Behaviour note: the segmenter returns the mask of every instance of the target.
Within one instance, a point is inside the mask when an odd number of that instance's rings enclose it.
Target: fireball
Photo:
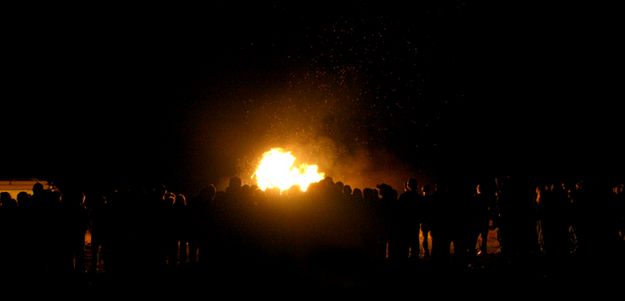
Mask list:
[[[257,185],[263,191],[268,189],[277,188],[282,192],[287,190],[294,186],[299,186],[300,190],[305,192],[311,183],[315,183],[320,181],[324,178],[325,174],[318,171],[318,166],[304,163],[297,166],[294,165],[296,160],[295,156],[289,151],[286,151],[280,148],[274,148],[264,153],[256,170],[252,177],[256,179]]]

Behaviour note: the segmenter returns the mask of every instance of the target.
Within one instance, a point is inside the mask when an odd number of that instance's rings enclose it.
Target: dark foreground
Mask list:
[[[621,298],[625,276],[625,265],[622,259],[608,258],[597,258],[590,260],[578,258],[570,258],[560,262],[549,260],[543,256],[512,260],[501,255],[489,255],[472,259],[469,264],[456,262],[438,263],[428,258],[399,264],[387,262],[372,262],[354,258],[353,253],[337,251],[326,254],[316,254],[306,258],[273,258],[251,259],[234,262],[229,260],[219,261],[204,265],[199,264],[155,269],[130,269],[125,271],[59,275],[34,275],[21,271],[3,280],[5,291],[16,289],[28,294],[51,293],[102,296],[122,296],[128,293],[135,293],[151,295],[170,294],[209,296],[213,294],[236,296],[250,294],[260,296],[298,296],[290,294],[305,294],[332,291],[346,291],[352,293],[366,293],[373,292],[387,294],[400,293],[417,298],[422,295],[442,298],[453,296],[484,299],[505,298],[515,298],[519,295],[540,297],[553,294],[563,297],[573,297],[578,294],[587,293]]]

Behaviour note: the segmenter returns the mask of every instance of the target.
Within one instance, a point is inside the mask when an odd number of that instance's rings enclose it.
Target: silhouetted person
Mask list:
[[[33,193],[31,197],[31,204],[33,208],[38,208],[36,209],[42,208],[44,207],[46,202],[45,197],[45,193],[46,195],[43,185],[40,183],[35,183],[32,189]]]
[[[227,195],[231,196],[231,199],[238,201],[239,201],[238,197],[240,196],[242,185],[241,179],[238,177],[231,177],[229,181],[229,184],[225,191]]]
[[[437,184],[437,191],[432,195],[431,204],[431,214],[432,258],[436,264],[448,264],[450,259],[450,245],[453,238],[453,234],[455,219],[454,213],[455,213],[451,183],[446,179],[441,178]]]
[[[576,208],[576,231],[578,242],[578,255],[584,259],[604,262],[613,258],[615,252],[618,248],[619,237],[617,228],[618,220],[615,204],[610,202],[609,189],[608,184],[599,177],[588,177],[578,182],[574,195],[574,200]]]
[[[362,236],[364,237],[365,253],[369,259],[376,261],[384,259],[386,250],[385,249],[386,242],[383,235],[382,217],[381,202],[380,202],[377,190],[372,188],[364,188],[363,193],[362,215],[364,216],[365,223],[362,230]]]
[[[0,195],[0,206],[5,209],[10,209],[17,208],[18,205],[16,200],[12,198],[10,194],[7,192],[1,192]]]
[[[538,254],[538,239],[536,229],[537,216],[536,215],[536,205],[531,196],[531,190],[529,187],[527,179],[517,176],[509,176],[503,182],[500,201],[501,207],[501,220],[502,252],[511,258],[517,258],[526,259],[528,255]]]
[[[62,225],[60,236],[62,240],[60,243],[64,244],[63,249],[63,271],[85,273],[84,258],[85,236],[88,225],[88,217],[84,202],[86,197],[81,191],[69,189],[63,196],[62,220],[59,221]]]
[[[398,252],[401,259],[409,258],[413,259],[418,259],[420,251],[419,248],[419,228],[420,220],[418,210],[418,206],[420,202],[420,196],[418,190],[418,184],[416,179],[410,178],[405,184],[404,191],[399,198],[399,219],[400,243]]]
[[[343,197],[345,201],[352,201],[352,189],[350,185],[346,185],[343,187],[342,194],[343,192]]]
[[[478,237],[481,236],[481,243],[479,246],[479,255],[487,255],[487,245],[489,225],[491,215],[490,212],[490,208],[492,203],[491,196],[487,190],[483,189],[488,186],[481,183],[476,185],[475,191],[468,212],[470,223],[471,235],[469,243],[472,244],[468,247],[473,247],[478,240]]]
[[[188,233],[190,226],[190,215],[187,206],[187,202],[186,197],[182,194],[177,194],[175,197],[175,201],[173,206],[174,232],[174,238],[178,251],[177,250],[178,256],[177,261],[174,261],[174,263],[178,262],[179,265],[184,265],[187,261],[187,255]]]
[[[211,246],[215,241],[215,213],[214,202],[216,194],[216,190],[215,186],[211,184],[201,190],[198,196],[189,203],[191,225],[189,241],[190,259],[191,263],[199,262],[205,264],[211,256]]]
[[[363,194],[361,189],[357,188],[355,188],[352,193],[352,198],[355,203],[356,201],[356,204],[362,205],[363,198]]]
[[[569,255],[569,220],[568,216],[570,211],[566,193],[560,185],[556,185],[553,181],[544,186],[540,194],[540,205],[542,216],[542,231],[544,243],[544,249],[547,256],[554,260],[560,260]]]
[[[26,209],[31,208],[32,206],[30,198],[30,196],[27,192],[23,191],[21,192],[19,192],[17,196],[18,207]]]
[[[382,235],[388,259],[395,261],[402,257],[400,254],[402,249],[401,244],[400,227],[401,227],[399,215],[400,215],[400,211],[397,196],[397,191],[393,189],[390,185],[384,183],[377,185],[381,198],[380,203],[380,207],[382,230]]]
[[[625,186],[623,183],[619,183],[614,187],[614,191],[613,196],[616,206],[618,229],[620,236],[620,238],[625,240]]]
[[[15,277],[13,274],[19,271],[20,248],[21,230],[20,223],[22,222],[18,213],[17,203],[8,192],[1,192],[0,195],[0,277],[3,281],[7,277]]]
[[[424,257],[429,257],[430,255],[429,239],[428,238],[431,231],[432,222],[433,216],[433,212],[432,205],[433,201],[436,197],[437,192],[433,189],[431,184],[427,184],[423,186],[422,196],[419,201],[417,212],[418,212],[421,225],[421,231],[423,238],[422,246],[424,250]]]
[[[162,217],[161,218],[163,225],[162,231],[163,236],[161,241],[163,254],[164,256],[162,263],[169,267],[175,267],[177,263],[178,241],[176,235],[177,219],[174,207],[176,196],[173,192],[168,192],[163,199]]]
[[[101,260],[102,263],[103,271],[108,271],[107,267],[110,263],[111,257],[110,259],[111,221],[112,215],[110,202],[106,196],[98,196],[92,198],[90,214],[91,226],[91,246],[92,254],[90,272],[95,273],[98,269],[98,265]]]

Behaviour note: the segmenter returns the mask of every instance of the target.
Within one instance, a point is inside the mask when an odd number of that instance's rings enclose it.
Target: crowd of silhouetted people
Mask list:
[[[420,183],[413,178],[407,180],[401,192],[383,183],[374,188],[354,188],[329,178],[313,184],[303,193],[296,186],[287,191],[270,190],[264,191],[253,185],[242,185],[240,178],[233,177],[225,191],[217,191],[214,185],[208,185],[195,194],[168,191],[165,186],[159,185],[150,188],[125,186],[102,192],[83,191],[70,186],[44,190],[41,184],[35,184],[31,194],[21,191],[15,201],[7,191],[0,194],[0,268],[4,275],[26,275],[30,279],[45,279],[52,275],[75,275],[106,274],[116,278],[184,270],[197,270],[235,278],[247,275],[259,276],[249,270],[270,270],[276,267],[288,267],[307,274],[349,270],[355,273],[372,266],[414,267],[427,266],[443,269],[449,266],[471,269],[488,257],[523,263],[539,260],[549,266],[562,267],[574,262],[604,264],[623,261],[625,226],[625,196],[622,179],[601,177],[524,177],[520,176],[472,177],[446,176],[427,183]],[[495,252],[487,246],[494,233],[500,249]],[[91,237],[85,246],[86,232]]]

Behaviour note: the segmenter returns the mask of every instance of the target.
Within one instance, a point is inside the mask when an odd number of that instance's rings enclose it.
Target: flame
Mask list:
[[[300,190],[304,192],[307,190],[310,184],[321,181],[326,175],[322,172],[318,172],[318,165],[301,164],[298,166],[294,166],[296,158],[292,155],[290,151],[286,151],[280,148],[273,148],[264,153],[256,170],[252,178],[256,178],[257,185],[262,191],[273,188],[278,188],[281,192],[289,189],[294,186],[299,186]]]

